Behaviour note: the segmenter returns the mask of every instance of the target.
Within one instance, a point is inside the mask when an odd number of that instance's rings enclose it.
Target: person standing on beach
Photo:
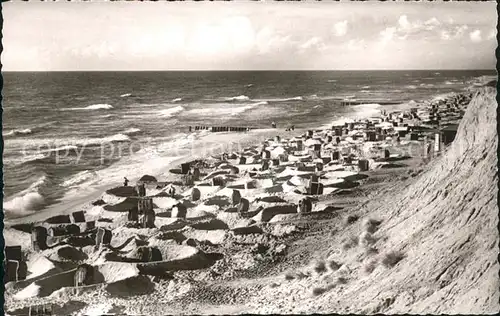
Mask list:
[[[125,187],[128,186],[129,181],[125,176],[124,178],[124,185]]]

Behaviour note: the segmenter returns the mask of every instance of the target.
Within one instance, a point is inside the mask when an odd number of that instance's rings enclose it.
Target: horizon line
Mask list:
[[[475,68],[453,69],[449,68],[437,69],[439,68],[431,69],[328,69],[324,70],[312,69],[289,69],[285,70],[267,69],[260,69],[252,70],[248,69],[240,70],[224,70],[218,69],[212,70],[202,69],[198,70],[194,69],[179,70],[174,69],[170,70],[2,70],[1,73],[26,72],[41,72],[39,73],[48,72],[329,72],[336,71],[341,72],[384,71],[497,71],[496,67],[491,68]]]

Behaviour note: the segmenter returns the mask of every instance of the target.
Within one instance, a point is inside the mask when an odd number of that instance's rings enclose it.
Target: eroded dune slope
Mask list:
[[[455,140],[441,157],[434,159],[417,178],[403,186],[378,197],[363,207],[359,213],[365,221],[370,218],[382,221],[377,231],[367,235],[365,226],[361,220],[331,237],[331,247],[324,252],[328,266],[333,262],[339,263],[341,269],[328,269],[322,273],[314,273],[309,277],[280,282],[279,286],[269,290],[252,304],[256,312],[289,312],[418,313],[496,313],[500,310],[499,300],[498,229],[497,194],[498,190],[496,109],[495,88],[483,88],[476,93],[461,123]],[[342,245],[348,235],[359,237],[359,244],[349,248]]]

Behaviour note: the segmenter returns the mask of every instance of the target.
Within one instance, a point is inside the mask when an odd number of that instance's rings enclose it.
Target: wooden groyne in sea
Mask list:
[[[371,100],[352,100],[346,99],[348,100],[344,100],[340,101],[340,105],[343,106],[359,105],[364,104],[374,104],[387,105],[391,105],[400,104],[404,102],[405,101],[391,101]]]
[[[213,132],[246,132],[254,129],[258,129],[255,127],[240,127],[220,126],[189,126],[189,131],[196,131],[207,130]]]

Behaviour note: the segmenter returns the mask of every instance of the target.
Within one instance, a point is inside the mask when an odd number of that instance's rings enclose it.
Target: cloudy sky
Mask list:
[[[412,69],[495,69],[496,13],[495,2],[361,2],[275,2],[271,1],[251,2],[98,2],[50,2],[30,1],[3,3],[4,27],[2,62],[5,71],[99,70],[299,70]]]

